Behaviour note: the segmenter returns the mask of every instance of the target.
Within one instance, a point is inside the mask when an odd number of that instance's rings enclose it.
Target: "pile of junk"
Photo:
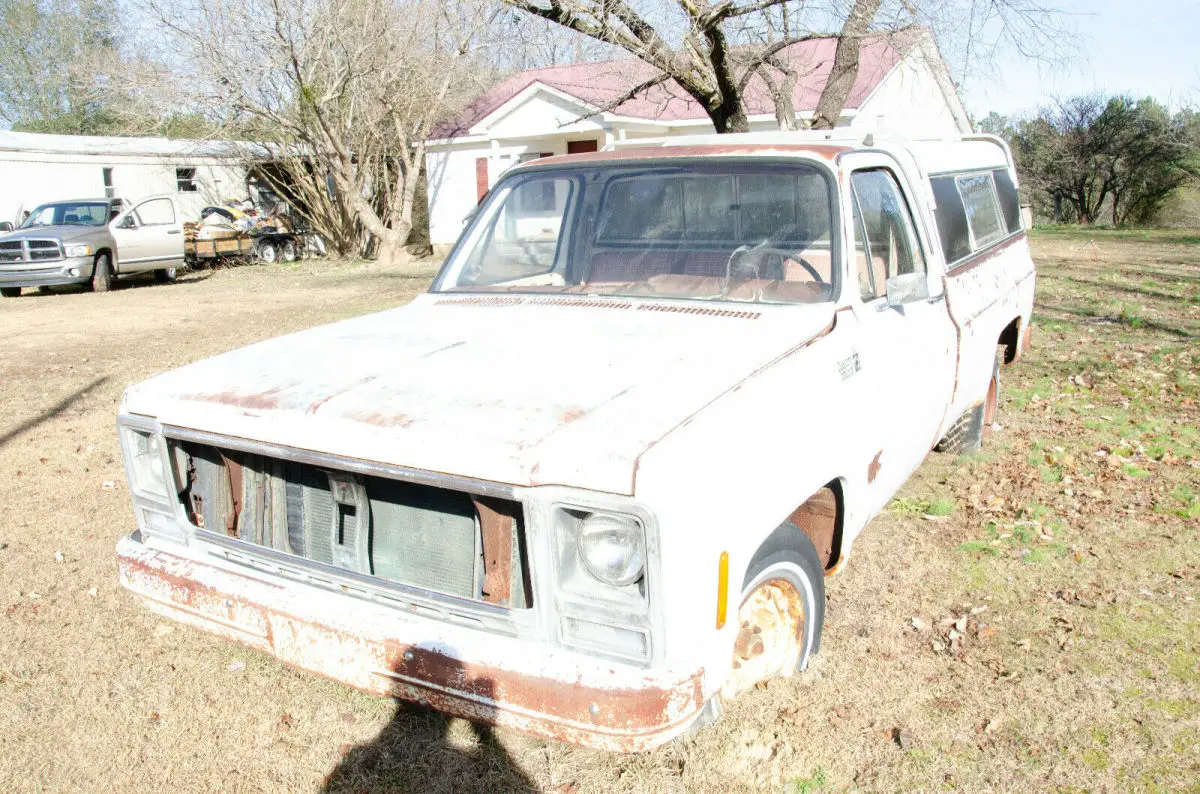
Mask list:
[[[185,253],[190,262],[197,264],[204,260],[217,260],[227,258],[252,258],[267,262],[283,261],[288,262],[303,258],[325,255],[325,246],[320,236],[303,228],[303,224],[294,221],[285,204],[278,204],[269,212],[260,212],[250,200],[233,199],[220,206],[209,206],[202,209],[200,223],[184,223],[185,239]]]

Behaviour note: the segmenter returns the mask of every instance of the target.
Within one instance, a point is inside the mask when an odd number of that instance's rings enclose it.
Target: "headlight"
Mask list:
[[[67,257],[79,257],[90,256],[92,252],[91,247],[86,245],[68,245],[65,249]]]
[[[168,498],[169,493],[162,463],[161,445],[162,441],[158,434],[127,427],[123,428],[125,453],[128,457],[129,469],[132,489],[164,500]]]
[[[624,586],[634,583],[641,577],[644,566],[644,532],[640,523],[631,517],[605,513],[594,513],[583,519],[578,527],[578,547],[580,557],[586,569],[598,580],[614,586]]]

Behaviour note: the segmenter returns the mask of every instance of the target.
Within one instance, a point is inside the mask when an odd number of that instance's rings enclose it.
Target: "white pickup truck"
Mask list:
[[[840,131],[665,139],[533,162],[505,173],[473,217],[429,291],[407,306],[263,342],[153,378],[125,391],[118,426],[139,528],[117,545],[121,581],[154,610],[363,689],[549,737],[618,750],[651,748],[719,715],[722,701],[761,680],[802,670],[819,647],[825,605],[824,578],[844,566],[856,537],[934,447],[971,452],[995,420],[1001,365],[1017,360],[1029,342],[1035,271],[1021,224],[1012,159],[1002,141],[988,137],[912,142]]]

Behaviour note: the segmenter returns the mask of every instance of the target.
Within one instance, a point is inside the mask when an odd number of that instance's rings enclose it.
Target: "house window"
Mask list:
[[[197,175],[197,168],[177,168],[176,173],[177,191],[182,193],[185,192],[198,192]]]
[[[115,189],[113,181],[113,168],[110,167],[102,168],[102,176],[104,189],[106,198],[113,198],[115,195]]]

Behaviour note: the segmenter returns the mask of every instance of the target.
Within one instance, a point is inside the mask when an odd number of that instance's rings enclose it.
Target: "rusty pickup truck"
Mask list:
[[[406,306],[266,341],[130,385],[121,402],[118,428],[138,528],[117,544],[121,582],[153,610],[358,688],[547,737],[622,751],[650,748],[719,717],[723,702],[763,679],[802,671],[819,647],[826,604],[824,580],[845,564],[855,539],[933,448],[969,454],[996,423],[1001,367],[1018,359],[1029,343],[1035,273],[1019,211],[1013,158],[1001,140],[984,136],[914,142],[847,131],[687,137],[631,142],[600,152],[541,159],[509,170],[485,197],[429,290]]]

